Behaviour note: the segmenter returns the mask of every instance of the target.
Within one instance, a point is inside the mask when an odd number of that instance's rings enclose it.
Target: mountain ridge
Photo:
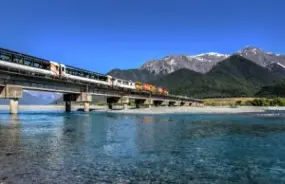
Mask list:
[[[188,69],[202,73],[206,73],[211,70],[211,68],[221,61],[233,55],[237,54],[242,56],[264,67],[265,67],[269,64],[276,63],[278,62],[285,65],[285,55],[275,54],[270,52],[266,52],[259,48],[250,46],[246,46],[246,47],[242,49],[231,54],[223,54],[215,52],[201,53],[203,54],[185,56],[187,55],[175,55],[167,56],[162,59],[156,59],[148,61],[137,69],[147,70],[151,73],[156,74],[154,75],[160,74],[165,75],[175,71],[182,68],[188,68]]]
[[[199,98],[227,97],[253,96],[264,86],[280,83],[284,81],[284,78],[271,72],[271,71],[242,56],[238,55],[233,55],[218,64],[208,72],[204,74],[199,73],[188,69],[181,69],[165,76],[166,77],[154,81],[155,84],[169,89],[170,93],[184,95]]]

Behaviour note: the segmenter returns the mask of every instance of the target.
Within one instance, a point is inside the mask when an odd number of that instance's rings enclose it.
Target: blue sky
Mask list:
[[[195,54],[214,51],[225,53],[232,53],[248,45],[260,47],[267,51],[285,54],[285,0],[279,0],[238,0],[119,0],[10,0],[1,0],[1,13],[0,46],[21,52],[75,66],[103,73],[115,68],[125,69],[138,67],[149,60],[163,57],[170,54]]]

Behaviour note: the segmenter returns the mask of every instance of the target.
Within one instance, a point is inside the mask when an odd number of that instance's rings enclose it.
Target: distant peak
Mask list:
[[[226,54],[223,54],[215,52],[207,52],[209,53],[204,53],[193,56],[195,57],[199,57],[207,55],[208,56],[216,56],[221,57],[222,56],[226,56]]]
[[[242,54],[253,53],[255,54],[264,53],[264,51],[257,47],[247,45],[246,47],[236,53]]]

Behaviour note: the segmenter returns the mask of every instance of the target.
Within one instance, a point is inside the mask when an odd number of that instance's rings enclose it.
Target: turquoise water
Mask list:
[[[270,112],[257,114],[223,115],[128,115],[105,113],[90,113],[86,114],[82,112],[65,113],[57,112],[25,112],[13,117],[4,112],[0,112],[0,183],[32,183],[126,183],[274,183],[285,183],[285,113]]]

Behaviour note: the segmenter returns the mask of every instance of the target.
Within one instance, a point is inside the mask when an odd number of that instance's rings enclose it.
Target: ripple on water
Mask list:
[[[69,113],[52,112],[46,113],[26,112],[16,116],[11,116],[7,114],[0,114],[0,182],[15,183],[285,183],[285,176],[285,126],[284,115],[273,112],[233,115],[204,115],[200,114],[184,115],[126,115],[102,113],[92,113],[86,114],[81,112]]]

